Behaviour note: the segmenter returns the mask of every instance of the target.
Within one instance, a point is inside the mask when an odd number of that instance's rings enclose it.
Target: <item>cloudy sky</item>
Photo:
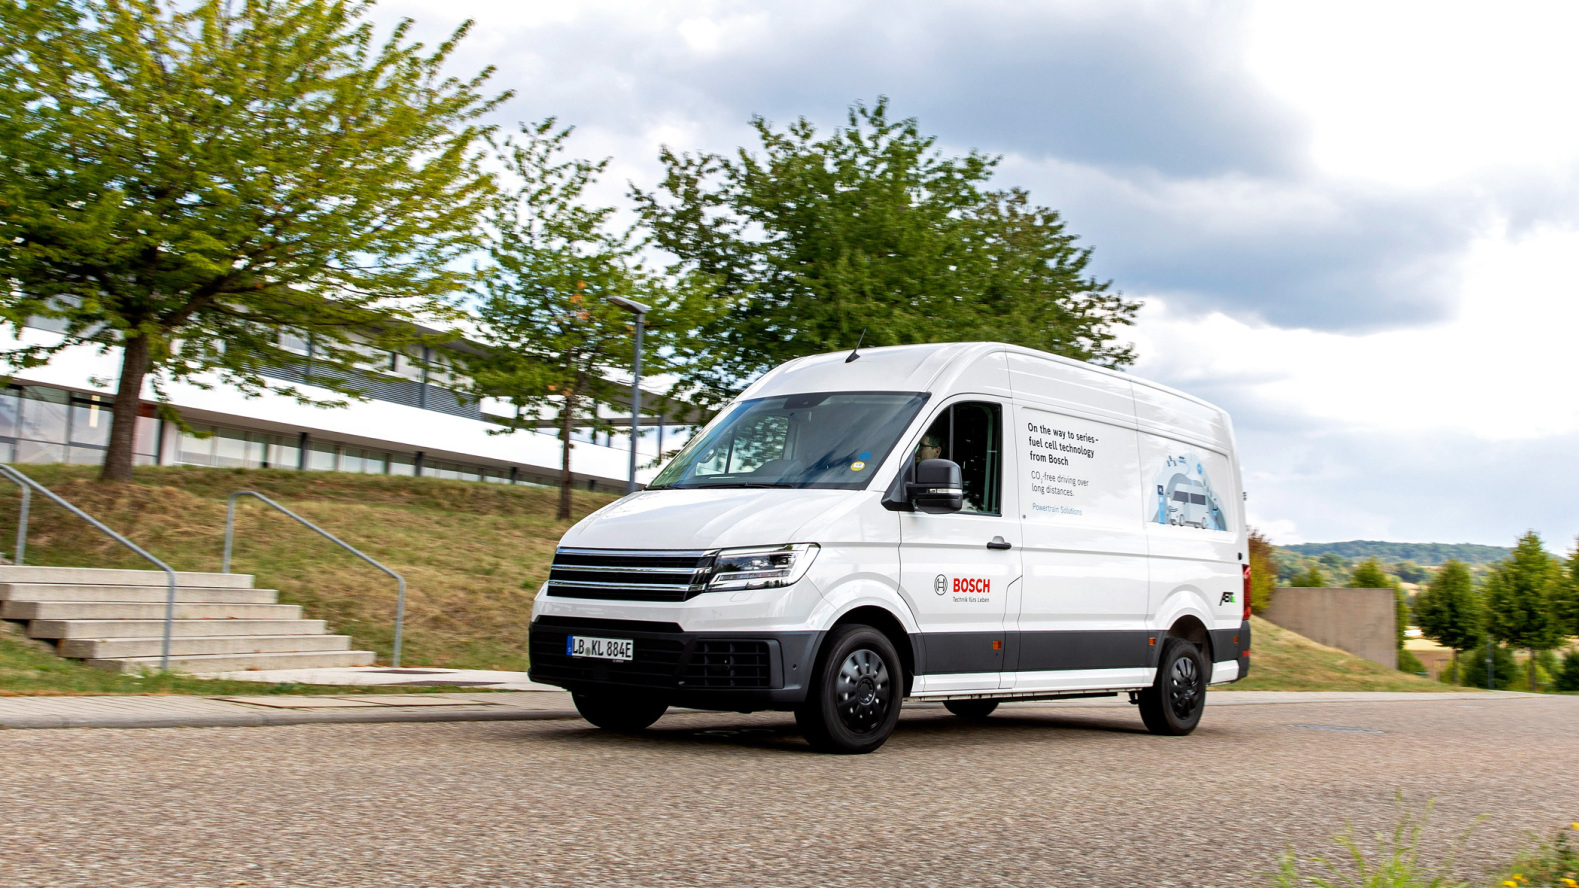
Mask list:
[[[851,102],[886,95],[952,153],[975,149],[1004,156],[996,183],[1029,188],[1037,202],[1059,209],[1095,255],[1096,272],[1145,305],[1132,336],[1142,356],[1132,371],[1216,401],[1235,415],[1253,522],[1284,543],[1358,538],[1506,544],[1531,527],[1566,551],[1579,531],[1579,379],[1573,342],[1579,335],[1579,52],[1579,4],[1426,3],[968,2],[578,2],[574,0],[382,0],[380,19],[411,16],[430,40],[470,17],[478,24],[458,55],[457,70],[497,65],[497,84],[517,91],[500,123],[554,116],[577,126],[577,152],[613,158],[608,195],[656,180],[658,146],[723,152],[749,142],[749,115],[837,124]]]

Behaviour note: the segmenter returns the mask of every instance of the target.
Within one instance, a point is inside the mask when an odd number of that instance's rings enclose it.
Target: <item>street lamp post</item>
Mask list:
[[[642,338],[645,314],[650,310],[650,306],[621,296],[609,296],[608,302],[635,314],[635,330],[632,389],[631,399],[629,475],[627,485],[627,494],[635,493],[637,485],[636,479],[637,461],[637,443],[639,432],[640,391]]]

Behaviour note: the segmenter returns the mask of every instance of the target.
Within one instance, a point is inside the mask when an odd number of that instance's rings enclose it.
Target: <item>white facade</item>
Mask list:
[[[139,463],[269,467],[422,475],[501,482],[557,484],[562,444],[552,429],[491,435],[502,427],[484,417],[503,406],[487,403],[457,411],[455,398],[441,387],[412,381],[410,373],[390,371],[385,389],[441,395],[443,403],[429,409],[377,396],[339,408],[312,407],[270,392],[252,398],[215,379],[209,389],[183,382],[166,386],[165,395],[189,424],[212,435],[203,439],[151,418],[156,397],[149,386],[143,392],[145,408],[137,446]],[[100,353],[85,345],[64,351],[46,366],[16,372],[0,402],[0,458],[21,463],[98,463],[108,439],[109,407],[119,370],[119,349]],[[596,435],[580,430],[573,436],[572,469],[580,488],[622,490],[629,472],[628,434]],[[665,452],[674,450],[692,430],[675,426],[645,426],[638,445],[638,483],[646,483],[655,473],[661,435]],[[0,349],[58,341],[56,333],[27,328],[20,340],[8,334],[0,336]],[[340,397],[328,390],[293,382],[304,394],[324,400]]]

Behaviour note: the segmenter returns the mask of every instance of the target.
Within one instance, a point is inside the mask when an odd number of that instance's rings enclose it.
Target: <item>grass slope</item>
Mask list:
[[[553,549],[569,523],[553,520],[556,490],[432,479],[308,472],[157,467],[138,468],[132,484],[102,484],[94,480],[97,468],[35,465],[28,474],[182,571],[218,571],[221,562],[226,499],[235,490],[252,489],[271,497],[403,574],[408,585],[404,665],[441,665],[459,668],[526,669],[526,634],[533,595],[547,574]],[[328,620],[332,631],[352,635],[358,648],[374,650],[387,661],[392,643],[396,588],[389,577],[257,501],[239,500],[233,570],[256,574],[258,586],[280,589],[282,603],[302,604],[308,617]],[[55,505],[35,495],[26,560],[33,565],[147,568],[148,564]],[[0,541],[13,539],[18,493],[0,489]],[[578,518],[615,498],[610,494],[577,493],[574,512]]]
[[[1218,688],[1226,690],[1332,691],[1454,691],[1463,689],[1393,670],[1335,648],[1325,646],[1258,617],[1252,617],[1252,635],[1251,672],[1247,679]]]

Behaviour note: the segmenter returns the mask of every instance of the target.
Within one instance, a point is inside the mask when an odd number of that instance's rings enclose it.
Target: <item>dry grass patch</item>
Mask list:
[[[1218,686],[1223,690],[1336,691],[1455,691],[1464,689],[1397,671],[1334,648],[1323,645],[1257,617],[1251,617],[1252,635],[1251,671],[1249,677],[1233,684]]]

